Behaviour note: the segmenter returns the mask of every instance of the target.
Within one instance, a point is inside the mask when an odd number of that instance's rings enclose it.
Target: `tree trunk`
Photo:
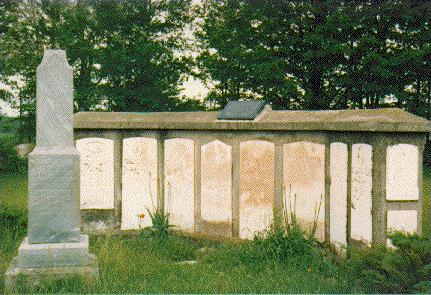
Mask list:
[[[431,77],[429,77],[428,81],[427,85],[428,83],[428,88],[427,103],[428,111],[427,109],[428,113],[428,120],[431,120]]]
[[[413,101],[412,112],[417,115],[419,115],[420,105],[420,98],[421,82],[419,78],[417,80],[417,84],[416,95]]]
[[[23,99],[21,93],[19,96],[19,130],[21,130],[22,129],[24,124],[23,119],[24,121],[23,114]],[[23,132],[19,132],[19,137],[20,143],[22,143],[24,138],[23,137]]]
[[[306,109],[316,110],[323,109],[329,109],[330,104],[327,100],[325,94],[323,90],[322,79],[323,73],[322,69],[317,71],[312,71],[308,80],[308,98],[306,101]]]

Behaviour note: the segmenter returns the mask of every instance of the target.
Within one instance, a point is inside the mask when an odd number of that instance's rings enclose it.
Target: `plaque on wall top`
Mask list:
[[[264,110],[266,103],[264,100],[249,100],[247,101],[230,101],[219,114],[218,117],[219,120],[253,120]]]

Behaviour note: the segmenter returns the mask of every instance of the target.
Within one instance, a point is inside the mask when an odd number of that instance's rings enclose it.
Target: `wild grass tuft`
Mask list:
[[[421,237],[415,234],[407,234],[400,232],[396,232],[389,235],[394,248],[389,248],[382,246],[362,249],[354,248],[349,249],[350,256],[342,265],[354,280],[351,282],[362,286],[360,287],[367,292],[376,293],[398,293],[402,294],[411,293],[431,293],[431,241],[427,238]]]
[[[318,208],[315,208],[315,212],[312,226],[308,231],[302,228],[297,220],[296,205],[297,196],[295,193],[292,199],[290,192],[288,196],[289,206],[283,204],[282,218],[279,218],[274,221],[269,228],[260,232],[256,233],[253,242],[260,251],[272,259],[275,259],[281,261],[286,261],[299,258],[311,259],[316,255],[317,243],[315,236],[317,225],[317,219],[320,211],[321,201]]]
[[[170,215],[168,206],[166,209],[167,213],[164,212],[163,208],[159,208],[154,201],[153,195],[151,189],[151,174],[149,174],[149,180],[148,184],[150,197],[152,204],[152,208],[146,208],[152,223],[151,227],[147,227],[141,232],[141,236],[146,236],[146,232],[150,232],[154,236],[161,240],[165,240],[168,236],[170,227],[171,228],[175,226],[170,224]],[[171,197],[171,192],[170,183],[168,183],[168,201]],[[160,178],[158,178],[159,185],[162,185],[162,182]],[[164,198],[164,196],[158,195],[158,198]]]
[[[162,240],[166,239],[167,238],[169,234],[169,229],[174,226],[170,224],[169,223],[169,213],[165,214],[159,210],[152,212],[148,209],[147,210],[149,215],[152,221],[152,226],[145,228],[148,230],[156,237]]]

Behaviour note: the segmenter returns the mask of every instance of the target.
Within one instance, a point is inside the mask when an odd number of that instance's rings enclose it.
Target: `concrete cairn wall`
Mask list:
[[[143,141],[153,140],[153,147],[127,165],[141,166],[145,163],[152,163],[153,190],[157,186],[158,193],[152,191],[152,196],[158,196],[157,206],[176,211],[176,216],[183,214],[185,220],[180,220],[178,230],[230,237],[252,238],[256,230],[262,230],[273,220],[273,216],[280,216],[289,193],[296,193],[303,227],[307,230],[322,197],[316,238],[330,242],[339,248],[348,244],[355,245],[386,244],[387,231],[402,230],[421,233],[422,197],[422,169],[421,162],[425,136],[421,133],[303,132],[277,132],[239,131],[225,132],[203,131],[151,130],[75,130],[77,140],[90,137],[94,140],[98,138],[115,138],[119,141],[129,142],[129,138],[139,138]],[[84,223],[106,223],[103,228],[111,227],[105,216],[119,216],[121,212],[128,214],[121,206],[122,193],[127,193],[125,189],[115,191],[113,196],[115,205],[112,209],[92,209],[100,213],[92,215],[93,220],[83,220]],[[409,162],[409,177],[402,179],[403,186],[396,187],[386,178],[398,169],[395,164],[400,160]],[[143,187],[132,193],[127,190],[128,202],[151,204],[150,197]],[[124,175],[111,177],[115,187],[148,186],[148,176],[146,182],[136,185],[135,180]],[[117,229],[139,229],[139,217],[133,212],[126,220],[136,219],[127,226],[113,226]],[[123,157],[130,160],[129,152],[118,149],[105,157],[116,159]],[[180,184],[181,192],[169,192],[174,182]],[[156,179],[165,178],[165,172],[169,181],[164,181],[164,185],[155,185]],[[397,211],[404,222],[396,222]],[[269,204],[271,218],[264,212]],[[127,147],[139,150],[139,144]],[[148,167],[139,171],[148,174]],[[94,194],[97,195],[97,188],[93,186]],[[177,142],[170,139],[182,139]]]
[[[24,240],[18,250],[18,256],[14,259],[5,276],[5,285],[7,292],[13,292],[20,282],[19,277],[24,277],[24,282],[33,285],[39,282],[43,282],[46,276],[60,277],[75,274],[82,275],[87,281],[92,281],[98,278],[98,268],[96,258],[89,253],[88,236],[80,234],[80,203],[79,198],[80,188],[80,157],[74,145],[73,130],[73,72],[67,61],[65,51],[59,50],[45,50],[43,59],[36,72],[37,84],[36,111],[36,148],[29,154],[28,235]]]

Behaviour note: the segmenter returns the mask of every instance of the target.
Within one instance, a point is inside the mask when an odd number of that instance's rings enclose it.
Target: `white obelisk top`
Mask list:
[[[45,49],[43,58],[41,64],[37,67],[36,76],[37,85],[36,90],[36,146],[74,146],[73,138],[73,71],[67,60],[65,50],[57,50]]]

